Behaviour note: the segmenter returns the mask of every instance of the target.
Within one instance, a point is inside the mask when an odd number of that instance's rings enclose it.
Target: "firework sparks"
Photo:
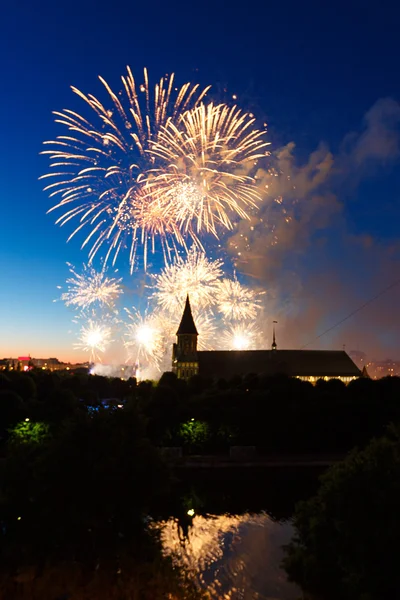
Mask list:
[[[160,307],[172,314],[181,314],[187,294],[189,294],[193,308],[197,312],[214,304],[218,280],[222,275],[223,262],[219,260],[209,260],[204,253],[193,246],[185,258],[178,256],[171,265],[166,266],[159,275],[154,276],[153,292],[152,296]]]
[[[121,249],[129,248],[131,271],[134,266],[139,244],[143,249],[143,260],[146,269],[148,246],[154,253],[157,239],[161,244],[165,262],[170,261],[180,247],[187,251],[187,239],[202,249],[199,235],[208,232],[218,237],[218,229],[232,229],[232,217],[248,218],[249,209],[256,207],[261,199],[254,173],[258,160],[266,156],[265,132],[256,128],[254,116],[223,104],[203,103],[208,89],[188,83],[179,89],[174,87],[174,75],[161,79],[154,89],[150,87],[146,69],[143,84],[138,86],[129,68],[122,78],[123,91],[116,95],[105,80],[99,77],[108,95],[108,107],[91,94],[85,94],[73,87],[72,91],[83,100],[91,111],[90,119],[68,109],[56,112],[56,122],[66,127],[69,135],[59,135],[43,153],[49,156],[51,170],[41,178],[51,178],[51,183],[44,188],[57,203],[49,210],[63,209],[63,214],[55,221],[62,225],[75,220],[79,221],[68,240],[82,230],[88,231],[81,247],[88,246],[90,262],[102,247],[106,250],[105,261],[114,264]]]
[[[75,344],[75,348],[90,352],[90,357],[91,361],[97,360],[101,362],[100,353],[104,353],[107,347],[112,341],[111,337],[112,333],[111,328],[106,324],[89,320],[88,324],[82,327],[80,331],[79,342]]]
[[[214,317],[210,313],[206,312],[202,312],[198,311],[193,314],[199,336],[198,339],[198,350],[211,350],[215,348],[216,342],[216,335],[218,328],[217,323]]]
[[[234,321],[252,320],[256,318],[260,308],[260,301],[258,297],[258,293],[254,290],[242,285],[235,276],[233,279],[225,278],[218,282],[217,299],[217,309],[223,315],[224,319]]]
[[[227,330],[224,333],[222,340],[223,346],[230,350],[244,350],[257,349],[259,345],[261,332],[254,323],[250,324],[246,323],[247,324],[237,324],[229,326]]]
[[[121,282],[123,278],[112,278],[106,277],[105,270],[97,271],[92,267],[88,265],[83,265],[83,270],[81,274],[77,273],[75,269],[72,265],[68,265],[70,268],[71,277],[67,279],[68,291],[62,294],[61,298],[67,306],[78,307],[82,309],[86,309],[94,305],[111,307],[122,292]]]
[[[178,121],[183,113],[201,102],[209,88],[201,90],[198,85],[187,83],[180,88],[174,88],[174,74],[160,79],[153,89],[149,85],[147,70],[144,70],[144,83],[138,86],[128,66],[126,75],[121,77],[123,92],[117,95],[103,78],[99,77],[108,95],[108,107],[91,94],[86,95],[73,86],[71,90],[86,103],[91,112],[90,120],[73,111],[66,109],[55,113],[57,122],[67,128],[69,135],[60,135],[54,141],[44,142],[52,147],[42,153],[49,156],[51,172],[41,177],[56,179],[44,188],[57,202],[50,210],[62,208],[65,212],[56,222],[63,225],[73,219],[78,219],[79,223],[68,239],[84,228],[90,230],[81,247],[91,243],[89,257],[90,261],[105,243],[107,248],[106,261],[113,255],[113,265],[120,250],[126,246],[130,246],[130,260],[132,269],[135,260],[138,242],[143,244],[145,266],[147,254],[147,241],[149,237],[154,250],[155,237],[160,238],[165,257],[172,252],[167,240],[172,239],[172,245],[185,242],[177,225],[160,205],[158,200],[153,201],[146,188],[146,171],[154,166],[154,156],[149,155],[150,142],[157,141],[160,130],[169,122]]]
[[[218,228],[232,229],[231,214],[243,218],[248,218],[248,209],[256,206],[262,198],[251,174],[258,160],[267,154],[266,149],[265,132],[254,127],[255,118],[236,107],[230,107],[224,104],[202,103],[191,110],[184,112],[178,122],[170,120],[161,128],[158,138],[151,143],[151,155],[165,163],[162,167],[153,169],[155,177],[149,186],[175,214],[181,230],[189,234],[196,243],[198,234],[202,231],[210,232],[218,238]]]
[[[141,315],[138,311],[132,311],[127,310],[130,322],[128,323],[126,331],[126,337],[124,344],[128,354],[128,360],[138,364],[144,361],[149,365],[154,366],[159,370],[160,363],[163,357],[165,344],[164,342],[165,332],[160,325],[157,313]]]

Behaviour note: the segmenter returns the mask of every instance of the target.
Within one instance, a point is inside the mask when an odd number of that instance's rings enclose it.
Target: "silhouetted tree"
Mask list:
[[[294,519],[297,535],[286,550],[287,554],[284,564],[290,578],[314,597],[323,600],[393,600],[397,595],[400,584],[400,577],[396,551],[400,537],[400,521],[398,510],[400,499],[400,438],[397,434],[372,441],[363,452],[354,452],[343,462],[333,467],[321,480],[321,486],[317,495],[307,502],[300,504],[296,510]]]

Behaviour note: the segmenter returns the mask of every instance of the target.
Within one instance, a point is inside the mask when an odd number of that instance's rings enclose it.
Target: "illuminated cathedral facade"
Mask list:
[[[189,297],[187,297],[181,321],[177,333],[177,342],[173,344],[172,363],[172,370],[179,379],[189,380],[193,375],[200,375],[207,378],[228,380],[237,375],[242,376],[250,373],[259,375],[270,376],[280,374],[298,378],[314,383],[319,379],[329,380],[338,378],[347,383],[361,376],[361,372],[345,351],[315,350],[278,350],[274,330],[271,350],[255,350],[201,351],[197,350],[198,333],[192,314]]]

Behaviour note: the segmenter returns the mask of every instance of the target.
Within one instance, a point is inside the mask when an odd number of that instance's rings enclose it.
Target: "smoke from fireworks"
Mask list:
[[[104,79],[100,79],[108,94],[108,107],[91,94],[87,95],[73,87],[73,91],[87,104],[92,113],[89,119],[69,109],[54,113],[57,121],[68,129],[68,135],[60,135],[54,141],[46,142],[52,148],[42,153],[49,156],[51,171],[42,177],[56,180],[44,188],[57,203],[49,210],[63,209],[63,213],[56,222],[63,225],[74,219],[79,221],[69,238],[84,229],[88,232],[82,246],[90,245],[89,258],[90,262],[102,247],[106,248],[105,263],[112,257],[113,265],[121,249],[128,247],[131,271],[135,263],[138,245],[142,244],[144,265],[146,269],[148,243],[154,253],[156,240],[161,242],[166,262],[180,245],[187,250],[186,240],[190,239],[201,248],[199,234],[209,232],[217,237],[219,228],[232,229],[231,215],[247,218],[247,208],[257,206],[260,196],[250,169],[265,152],[264,132],[255,128],[253,116],[223,104],[203,103],[208,89],[188,83],[180,88],[174,88],[174,75],[162,78],[154,88],[150,88],[146,69],[143,84],[138,86],[129,67],[122,79],[123,91],[116,95]]]
[[[122,292],[121,282],[123,278],[112,278],[106,277],[105,270],[97,271],[92,267],[88,265],[83,265],[83,270],[81,274],[77,273],[74,266],[69,265],[72,276],[65,281],[68,285],[68,291],[61,294],[61,299],[65,302],[66,306],[78,307],[81,309],[85,309],[94,305],[111,307]]]

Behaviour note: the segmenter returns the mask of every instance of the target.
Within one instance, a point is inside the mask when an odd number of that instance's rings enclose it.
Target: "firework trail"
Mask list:
[[[214,304],[218,281],[222,274],[223,260],[209,260],[204,253],[193,246],[185,258],[179,256],[175,258],[172,264],[165,267],[160,274],[153,276],[154,282],[152,286],[153,292],[151,296],[161,308],[174,315],[181,315],[187,294],[189,294],[192,306],[197,313],[201,310]]]
[[[90,361],[101,361],[100,354],[104,353],[107,347],[112,341],[111,337],[112,333],[111,327],[102,322],[97,322],[89,319],[88,324],[81,327],[79,341],[73,346],[77,349],[83,350],[86,352],[90,352]]]
[[[260,293],[241,284],[235,276],[233,279],[224,278],[217,283],[216,302],[217,309],[222,315],[225,320],[233,321],[254,320],[257,316],[261,307],[260,299],[258,297]]]
[[[165,208],[158,199],[153,199],[146,185],[146,172],[154,166],[154,157],[149,154],[150,143],[157,141],[160,130],[169,122],[178,122],[184,112],[200,103],[209,89],[188,83],[179,88],[174,87],[174,74],[161,78],[154,88],[150,87],[146,68],[143,83],[138,86],[128,66],[127,74],[121,77],[123,92],[116,94],[103,78],[99,77],[108,95],[107,106],[91,94],[85,94],[73,86],[71,90],[86,103],[92,113],[89,119],[69,109],[54,112],[56,122],[66,127],[69,134],[58,136],[54,141],[44,142],[52,148],[41,152],[49,156],[51,171],[42,177],[56,179],[44,188],[57,203],[49,210],[64,209],[63,213],[56,222],[63,225],[73,219],[79,223],[68,239],[84,228],[89,231],[81,247],[91,244],[89,255],[90,262],[103,245],[107,246],[106,263],[112,255],[113,265],[122,247],[129,246],[131,269],[134,265],[138,243],[143,244],[144,260],[146,266],[148,239],[154,252],[155,237],[160,239],[165,257],[170,255],[176,244],[186,245],[176,221],[165,212]]]
[[[61,294],[61,299],[65,302],[66,306],[78,307],[83,310],[93,306],[108,307],[113,307],[115,301],[122,293],[121,278],[110,278],[106,276],[106,272],[104,268],[99,272],[89,265],[83,265],[82,273],[77,273],[76,268],[68,263],[72,277],[67,279],[68,291]]]

